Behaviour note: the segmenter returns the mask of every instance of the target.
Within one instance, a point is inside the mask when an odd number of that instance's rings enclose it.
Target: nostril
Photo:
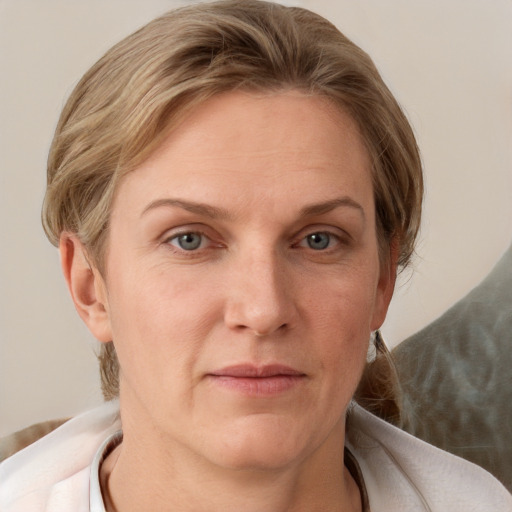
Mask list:
[[[259,338],[273,334],[281,334],[290,329],[296,317],[297,312],[294,298],[287,295],[275,282],[272,286],[260,287],[254,287],[249,291],[246,286],[240,286],[244,281],[240,280],[235,287],[230,290],[230,296],[225,305],[224,314],[225,324],[231,329],[240,333],[251,334]]]
[[[283,323],[275,329],[274,328],[263,331],[253,330],[255,336],[258,337],[264,337],[276,332],[283,331],[287,329],[288,328],[288,324],[287,323]]]

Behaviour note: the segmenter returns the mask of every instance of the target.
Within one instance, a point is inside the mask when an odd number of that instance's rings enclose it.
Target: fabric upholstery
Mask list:
[[[430,443],[478,464],[493,474],[512,491],[512,260],[512,245],[485,280],[434,322],[404,341],[393,352],[403,393],[403,428],[410,433]]]

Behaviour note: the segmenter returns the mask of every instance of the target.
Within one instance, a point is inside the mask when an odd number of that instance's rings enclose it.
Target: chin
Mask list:
[[[250,417],[222,430],[221,439],[213,440],[209,448],[218,447],[210,451],[212,458],[216,460],[217,464],[228,469],[243,470],[276,470],[285,468],[301,460],[320,443],[315,443],[315,436],[307,433],[307,429],[301,429],[295,420],[294,425],[288,421],[268,415],[258,415],[259,417]]]

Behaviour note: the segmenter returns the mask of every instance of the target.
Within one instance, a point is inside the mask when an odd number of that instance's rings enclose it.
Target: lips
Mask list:
[[[218,376],[228,376],[242,378],[265,378],[277,376],[299,376],[304,374],[288,366],[275,364],[263,366],[257,366],[247,364],[241,365],[231,366],[212,372],[211,375]]]
[[[247,364],[229,366],[212,372],[207,375],[208,380],[214,384],[228,390],[238,392],[246,395],[261,396],[268,396],[283,393],[294,388],[303,382],[306,378],[306,374],[288,366],[277,364],[258,366]]]

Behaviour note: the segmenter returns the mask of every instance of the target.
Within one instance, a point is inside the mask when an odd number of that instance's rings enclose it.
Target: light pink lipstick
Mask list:
[[[276,364],[261,366],[257,366],[249,364],[242,364],[240,365],[230,366],[211,372],[206,377],[215,384],[233,391],[248,395],[257,396],[270,396],[280,394],[293,388],[303,382],[307,378],[305,374],[288,366]]]

